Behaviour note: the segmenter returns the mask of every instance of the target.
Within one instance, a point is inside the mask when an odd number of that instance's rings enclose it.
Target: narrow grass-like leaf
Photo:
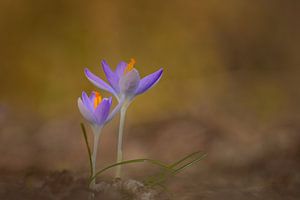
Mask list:
[[[149,184],[148,182],[148,186],[152,187],[156,185],[160,184],[165,181],[165,180],[171,176],[173,176],[179,173],[186,168],[193,165],[194,164],[198,162],[204,158],[208,154],[202,154],[191,161],[176,169],[170,173],[166,173],[160,176],[155,180],[150,182]],[[195,153],[194,155],[196,155]]]
[[[152,183],[162,179],[166,176],[168,172],[167,171],[163,171],[154,176],[152,176],[148,178],[144,181],[145,185],[148,185]],[[173,170],[174,170],[176,169],[172,169],[181,163],[185,161],[202,152],[203,151],[198,151],[194,152],[188,155],[172,164],[171,164],[167,166]]]
[[[160,161],[151,159],[146,159],[144,160],[150,163],[158,166],[164,169],[165,170],[170,171],[174,170],[172,168],[168,167],[169,166],[165,164]]]
[[[160,167],[163,168],[163,169],[169,171],[173,169],[171,169],[166,165],[159,161],[151,159],[132,159],[134,160],[129,160],[116,163],[108,166],[102,169],[95,174],[96,175],[90,178],[90,183],[93,180],[99,175],[107,170],[120,165],[125,165],[129,164],[142,162],[146,162],[146,161],[150,163]]]
[[[83,123],[79,124],[81,125],[82,133],[83,131],[84,138],[86,145],[88,153],[89,158],[90,170],[90,177],[89,177],[91,180],[93,172],[92,163],[92,159],[91,155],[92,157],[91,151],[88,140],[86,131],[85,127]]]
[[[194,152],[186,156],[178,161],[177,161],[174,163],[168,166],[172,168],[176,166],[186,160],[194,156],[195,155],[196,155],[202,152],[203,151],[198,151]]]
[[[148,186],[152,186],[160,184],[165,181],[165,180],[171,176],[173,176],[179,173],[185,169],[185,168],[189,167],[203,159],[208,154],[204,154],[194,159],[186,164],[182,166],[177,169],[176,169],[170,173],[166,173],[164,177],[163,175],[162,178],[160,180],[152,182],[153,183]]]
[[[172,172],[172,175],[174,175],[180,172],[186,168],[193,165],[194,164],[198,162],[207,156],[207,154],[202,154],[202,155],[184,165]]]

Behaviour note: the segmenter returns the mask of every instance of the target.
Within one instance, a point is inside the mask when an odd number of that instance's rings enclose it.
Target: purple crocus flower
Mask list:
[[[117,106],[110,114],[110,110],[112,103],[112,98],[102,98],[98,92],[92,92],[90,96],[89,96],[84,92],[83,91],[81,98],[78,98],[78,106],[81,113],[85,119],[89,121],[90,124],[94,134],[94,141],[92,157],[91,156],[92,164],[92,177],[94,177],[96,173],[96,164],[97,152],[99,140],[103,126],[109,121],[112,119],[115,114],[119,111],[120,107]],[[91,183],[91,187],[92,189],[95,185],[95,178]]]
[[[138,71],[134,67],[136,62],[132,58],[128,64],[124,62],[119,63],[115,71],[112,70],[104,59],[101,63],[108,82],[107,83],[92,73],[89,69],[85,68],[85,74],[88,79],[96,86],[101,89],[105,90],[111,93],[116,97],[119,102],[124,101],[130,102],[134,97],[145,92],[154,86],[158,82],[162,75],[164,69],[159,69],[159,70],[141,79]]]
[[[78,106],[81,113],[85,119],[89,121],[93,128],[94,129],[99,129],[103,127],[103,126],[106,122],[109,116],[110,109],[112,102],[112,98],[103,98],[103,100],[98,92],[92,92],[90,96],[88,96],[84,91],[81,98],[78,98]]]

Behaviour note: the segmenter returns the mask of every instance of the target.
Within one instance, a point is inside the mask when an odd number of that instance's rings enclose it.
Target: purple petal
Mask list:
[[[100,104],[96,109],[94,114],[98,125],[100,126],[104,124],[109,114],[110,109],[111,105],[111,99],[104,98]]]
[[[137,90],[138,86],[139,86],[140,78],[138,71],[135,69],[134,69],[130,71],[120,78],[119,84],[121,92],[125,94],[126,95],[134,95],[136,90]]]
[[[89,98],[91,103],[95,102],[94,101],[94,99],[96,96],[95,92],[93,91],[90,96]]]
[[[120,62],[117,66],[115,73],[116,73],[119,79],[124,75],[124,71],[127,65],[127,63],[122,61],[123,62]]]
[[[141,94],[145,92],[154,86],[160,79],[162,75],[163,71],[163,69],[161,69],[147,76],[142,79],[141,80],[139,85],[135,93],[136,95]]]
[[[93,114],[84,104],[81,99],[82,98],[78,98],[78,105],[80,112],[86,120],[87,120],[91,123],[95,123],[96,122],[95,118]]]
[[[85,71],[84,69],[85,74],[89,81],[91,81],[93,84],[101,89],[105,90],[115,95],[116,95],[116,93],[112,87],[104,81],[95,75],[91,72],[90,73],[89,69],[85,68]]]
[[[109,101],[110,106],[112,103],[112,97],[109,97],[108,99]]]
[[[94,108],[93,110],[93,103],[92,105],[93,99],[90,99],[86,93],[87,92],[82,92],[82,101],[85,106],[89,111],[93,112]]]
[[[105,122],[106,123],[107,123],[112,120],[115,115],[119,112],[122,107],[124,103],[124,101],[120,101],[122,102],[119,102],[117,106],[115,106],[112,112],[111,111]]]
[[[103,70],[106,76],[108,81],[113,88],[116,92],[117,93],[119,92],[118,77],[111,69],[108,64],[107,64],[105,60],[104,60],[101,62]]]

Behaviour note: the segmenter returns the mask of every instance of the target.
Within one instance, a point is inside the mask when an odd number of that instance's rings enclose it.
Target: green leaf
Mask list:
[[[85,127],[83,123],[79,124],[81,125],[81,127],[83,134],[87,149],[89,158],[90,170],[90,175],[89,179],[91,179],[93,172],[92,163],[92,159],[91,155],[92,157],[91,151],[88,140]]]
[[[148,186],[152,187],[161,184],[162,182],[166,182],[164,181],[171,176],[173,176],[177,174],[186,168],[190,166],[191,166],[204,158],[208,154],[201,154],[189,162],[183,165],[176,169],[174,169],[170,172],[172,173],[162,173],[147,183]],[[178,165],[189,158],[196,155],[200,153],[201,152],[195,152],[178,161],[168,167],[172,166],[174,167]]]
[[[168,171],[172,170],[172,169],[168,167],[168,166],[161,162],[156,160],[150,159],[135,159],[131,160],[128,160],[116,163],[108,166],[102,169],[95,174],[96,175],[90,178],[90,182],[92,182],[92,180],[93,180],[99,175],[107,170],[120,165],[125,165],[135,163],[144,162],[148,162],[154,165],[158,166],[163,169]]]
[[[153,182],[157,182],[157,180],[161,180],[162,179],[166,176],[168,172],[164,171],[161,172],[154,176],[152,176],[148,178],[144,181],[145,185],[151,185]],[[168,165],[170,169],[171,167],[172,169],[181,163],[194,156],[201,153],[201,151],[197,151],[195,152],[194,152],[188,155],[172,164]]]
[[[190,154],[176,162],[168,166],[172,168],[176,166],[186,160],[198,154],[202,153],[202,151],[198,151],[194,152]]]
[[[189,162],[186,164],[177,169],[173,172],[172,171],[172,175],[174,175],[180,172],[186,168],[193,165],[194,164],[198,162],[207,156],[207,154],[203,154],[201,155],[190,162]]]

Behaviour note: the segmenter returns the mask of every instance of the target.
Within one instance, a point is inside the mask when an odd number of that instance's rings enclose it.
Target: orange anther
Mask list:
[[[99,92],[95,92],[94,104],[94,108],[95,110],[100,103],[101,103],[102,99],[102,98]]]
[[[134,66],[136,63],[135,59],[131,58],[130,61],[126,67],[124,71],[124,74],[128,73],[130,71],[134,68]]]

